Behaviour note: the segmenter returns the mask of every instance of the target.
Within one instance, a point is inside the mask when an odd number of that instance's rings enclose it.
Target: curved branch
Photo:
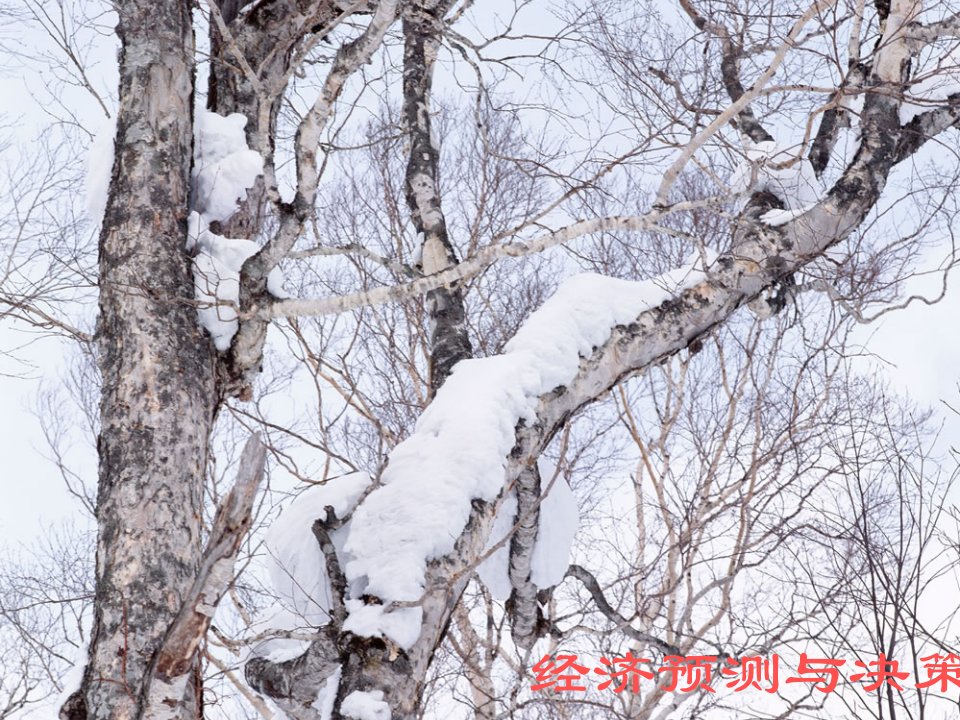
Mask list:
[[[649,644],[656,647],[665,655],[682,655],[681,649],[659,638],[635,629],[628,620],[618,613],[608,602],[597,580],[588,570],[578,565],[571,565],[567,572],[567,576],[579,580],[591,596],[597,609],[619,630],[637,642]]]

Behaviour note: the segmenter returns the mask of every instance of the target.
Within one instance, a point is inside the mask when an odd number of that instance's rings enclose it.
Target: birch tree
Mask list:
[[[245,442],[234,484],[203,522],[215,431],[226,415],[258,419],[263,368],[277,361],[269,336],[281,331],[340,410],[362,417],[376,430],[371,443],[338,428],[365,456],[344,457],[324,433],[314,447],[337,471],[302,504],[320,559],[306,572],[326,589],[307,643],[296,656],[254,655],[243,668],[249,698],[267,698],[289,717],[416,718],[438,650],[459,619],[457,606],[507,518],[502,572],[512,643],[527,653],[551,630],[544,609],[551,587],[537,585],[537,540],[548,486],[546,451],[599,401],[679,354],[696,353],[749,309],[762,318],[807,309],[792,299],[801,292],[820,293],[861,321],[898,303],[921,250],[951,226],[955,167],[934,185],[919,164],[932,147],[953,149],[958,115],[955,48],[960,20],[948,1],[733,3],[680,0],[673,6],[611,2],[589,6],[482,5],[427,0],[356,2],[129,0],[115,7],[120,54],[114,150],[98,247],[98,310],[93,347],[101,378],[94,621],[80,687],[59,710],[65,719],[201,717],[203,702],[201,654],[219,604],[235,585],[236,562],[251,524],[267,451],[255,435]],[[387,410],[372,408],[327,332],[348,317],[385,319],[368,337],[369,374],[386,373],[375,360],[382,349],[407,361],[408,384],[388,383]],[[73,332],[42,300],[8,290],[21,276],[7,273],[0,298],[20,322]],[[462,184],[443,144],[470,138],[479,150],[476,173]],[[630,271],[602,265],[605,242],[654,258]],[[532,280],[549,264],[564,280],[552,294]],[[413,333],[389,324],[390,312],[416,318]],[[383,185],[387,199],[373,204],[363,191]],[[607,274],[571,274],[578,260]],[[365,146],[376,162],[350,169]],[[592,589],[589,569],[569,576]],[[364,174],[382,172],[383,183],[364,185]],[[954,260],[947,240],[939,272]],[[42,26],[46,3],[31,3]]]

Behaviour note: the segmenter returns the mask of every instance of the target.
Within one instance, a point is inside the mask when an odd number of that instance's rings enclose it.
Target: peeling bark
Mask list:
[[[193,279],[185,244],[192,143],[194,50],[190,3],[131,0],[119,7],[119,35],[122,41],[117,146],[110,196],[100,238],[100,311],[96,336],[102,381],[101,417],[95,614],[88,662],[79,694],[66,705],[61,717],[117,720],[139,717],[139,699],[150,663],[193,582],[200,554],[202,490],[207,462],[209,436],[217,405],[212,344],[199,327],[193,302]],[[187,682],[183,702],[199,717],[197,683]]]
[[[191,668],[196,663],[198,649],[203,641],[218,606],[233,580],[235,563],[240,546],[251,524],[253,505],[263,474],[267,450],[258,437],[253,434],[242,451],[237,481],[219,507],[193,586],[161,646],[146,676],[141,702],[143,720],[175,720],[189,716],[182,704]]]
[[[403,13],[403,30],[405,39],[403,83],[403,116],[410,143],[406,176],[406,198],[415,228],[422,238],[422,271],[430,275],[454,265],[459,261],[449,237],[441,205],[439,174],[439,151],[433,140],[430,98],[434,64],[439,47],[443,18],[449,3],[441,3],[432,7],[425,3],[406,3]],[[456,363],[473,355],[466,327],[465,311],[462,290],[454,284],[429,291],[426,296],[431,326],[430,371],[430,395],[437,391]]]

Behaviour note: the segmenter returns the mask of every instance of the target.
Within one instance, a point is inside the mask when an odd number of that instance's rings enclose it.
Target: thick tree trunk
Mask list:
[[[80,694],[64,707],[63,717],[118,720],[138,717],[146,671],[194,580],[200,552],[202,495],[210,432],[217,406],[212,343],[198,326],[190,261],[184,247],[192,151],[194,52],[190,2],[186,0],[129,0],[118,6],[120,41],[120,103],[113,182],[100,240],[100,313],[97,336],[102,379],[101,419],[95,616],[89,658]],[[186,685],[188,716],[200,717],[198,682]]]

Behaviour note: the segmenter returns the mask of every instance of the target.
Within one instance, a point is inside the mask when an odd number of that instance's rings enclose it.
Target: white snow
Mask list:
[[[538,529],[531,560],[531,581],[539,588],[553,587],[561,582],[569,566],[571,550],[579,522],[579,510],[576,498],[565,479],[559,474],[554,481],[555,468],[542,457],[538,461],[540,469],[543,496],[540,503]],[[517,501],[515,492],[510,492],[497,512],[487,549],[507,538],[477,569],[480,578],[495,599],[503,601],[509,598],[512,589],[509,574],[509,536],[512,532],[517,512]]]
[[[102,221],[107,202],[114,160],[114,150],[116,130],[116,122],[115,117],[107,120],[96,134],[88,151],[86,167],[85,198],[85,207],[91,219],[98,224]]]
[[[513,589],[509,576],[510,539],[516,519],[518,504],[516,493],[511,491],[506,496],[497,512],[485,552],[489,552],[494,545],[500,545],[477,568],[477,574],[494,599],[504,601],[508,599]]]
[[[316,519],[326,517],[326,507],[331,506],[339,519],[349,514],[372,480],[366,473],[351,473],[312,487],[301,493],[270,526],[265,539],[269,574],[275,590],[286,608],[291,611],[301,626],[318,627],[328,623],[332,600],[325,558],[311,529]],[[342,527],[331,532],[330,536],[339,555],[343,555],[343,543],[350,525],[348,520]]]
[[[324,685],[318,692],[316,700],[312,703],[312,707],[319,712],[319,720],[329,720],[332,715],[342,672],[342,668],[338,667],[334,673],[328,678]]]
[[[76,660],[69,670],[60,680],[62,689],[55,698],[53,708],[59,708],[77,691],[81,688],[87,657],[78,651]]]
[[[282,606],[280,609],[266,613],[257,619],[250,627],[251,634],[260,639],[250,643],[249,652],[255,656],[264,658],[272,662],[285,662],[301,656],[308,648],[315,633],[315,626],[310,625],[301,615]]]
[[[570,563],[570,555],[579,523],[579,509],[576,497],[563,476],[555,472],[546,462],[541,461],[541,478],[546,494],[540,503],[540,521],[531,564],[531,581],[539,588],[546,588],[555,586],[562,582]],[[552,479],[554,484],[547,489]]]
[[[391,712],[389,706],[383,699],[384,695],[382,691],[354,691],[343,700],[340,709],[341,715],[359,720],[391,720]]]
[[[61,690],[55,697],[53,708],[59,709],[69,698],[75,692],[80,689],[88,658],[88,652],[87,643],[91,635],[93,623],[93,615],[91,606],[83,609],[80,621],[80,635],[72,652],[72,664],[70,668],[60,679]]]
[[[568,279],[548,301],[527,320],[500,356],[460,361],[419,420],[412,435],[393,449],[381,478],[383,485],[372,492],[355,512],[345,548],[350,557],[344,568],[354,597],[367,593],[382,599],[386,605],[395,601],[417,601],[423,593],[426,561],[449,553],[466,525],[474,497],[491,503],[502,491],[507,458],[515,442],[515,429],[519,421],[534,422],[539,396],[576,378],[581,358],[603,343],[615,326],[633,321],[638,315],[705,279],[698,255],[681,268],[639,283],[586,273]],[[397,615],[378,605],[360,607],[354,603],[350,612],[364,613],[363,626],[375,627],[404,647],[419,635],[419,617],[409,612],[403,614],[417,627],[387,629],[385,617],[374,620],[371,614]]]
[[[388,612],[379,604],[367,604],[358,599],[347,599],[346,604],[348,616],[343,629],[359,636],[375,637],[380,636],[392,639],[396,644],[405,649],[410,649],[419,637],[422,621],[422,609],[418,606],[395,608]]]
[[[246,193],[263,171],[263,160],[258,152],[248,149],[244,129],[248,121],[245,116],[235,113],[225,117],[211,111],[203,111],[198,114],[195,123],[195,152],[193,176],[194,190],[193,207],[210,222],[228,220],[236,211],[238,203],[246,198]]]
[[[237,311],[239,300],[240,273],[244,262],[255,254],[261,247],[251,240],[227,238],[214,233],[207,228],[202,215],[193,211],[188,222],[188,249],[194,248],[198,251],[194,261],[195,296],[199,303],[198,312],[201,324],[210,333],[218,350],[222,352],[228,350],[239,325]],[[281,270],[278,266],[268,274],[267,290],[276,297],[286,297],[283,287],[284,278]]]
[[[203,111],[198,114],[195,123],[195,150],[193,180],[193,210],[188,219],[187,249],[197,252],[194,262],[195,289],[200,323],[210,333],[218,350],[227,351],[238,328],[239,279],[243,263],[259,250],[260,246],[251,240],[227,238],[209,230],[210,222],[225,222],[234,214],[241,200],[263,170],[263,159],[257,152],[248,149],[244,131],[247,121],[244,116],[235,113],[225,117],[213,112]],[[267,290],[276,297],[284,297],[282,271],[275,267],[268,276]]]
[[[731,187],[735,192],[766,191],[773,193],[784,202],[789,211],[816,204],[825,191],[816,175],[812,165],[803,153],[802,145],[784,146],[772,141],[766,141],[747,147],[745,154],[745,160],[736,170],[731,180]]]
[[[816,202],[812,204],[798,207],[794,209],[783,210],[775,209],[768,211],[760,216],[760,220],[764,223],[771,226],[780,226],[786,224],[807,212],[816,206]]]

